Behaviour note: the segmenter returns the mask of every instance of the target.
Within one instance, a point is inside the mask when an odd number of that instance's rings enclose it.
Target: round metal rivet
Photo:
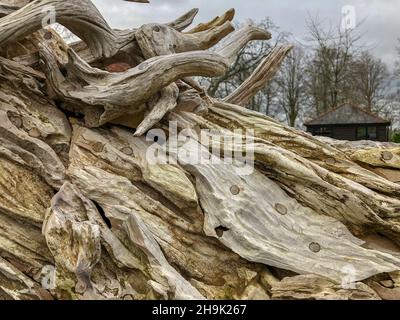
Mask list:
[[[39,138],[41,135],[40,131],[36,128],[31,128],[33,129],[30,129],[28,133],[30,137],[37,138]]]
[[[131,155],[133,154],[133,150],[129,147],[124,147],[121,151],[125,154],[127,155]]]
[[[240,188],[236,185],[235,185],[230,188],[230,192],[234,195],[238,195],[240,192]]]
[[[393,154],[391,152],[387,151],[383,151],[382,154],[382,159],[387,161],[392,159],[393,158]]]
[[[97,142],[93,144],[92,147],[94,151],[99,153],[103,151],[104,147],[104,144],[99,142]]]
[[[336,160],[333,158],[328,158],[325,162],[327,163],[325,164],[331,165],[335,165],[336,164]]]
[[[317,253],[321,251],[321,247],[319,243],[313,242],[311,244],[310,242],[309,248],[312,252]]]
[[[280,213],[282,215],[286,215],[287,213],[287,209],[283,204],[279,203],[278,202],[275,206],[275,208],[279,214]]]

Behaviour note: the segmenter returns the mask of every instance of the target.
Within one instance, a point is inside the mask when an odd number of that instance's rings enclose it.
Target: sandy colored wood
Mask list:
[[[194,9],[167,24],[154,23],[123,31],[113,30],[90,1],[36,0],[5,16],[5,6],[0,6],[0,123],[0,299],[334,299],[393,299],[398,297],[400,262],[400,185],[394,177],[399,170],[399,145],[365,142],[351,143],[313,137],[242,106],[267,84],[292,46],[277,47],[232,95],[221,100],[209,98],[194,76],[216,77],[225,74],[241,49],[250,41],[262,41],[272,38],[268,31],[249,25],[234,31],[232,23],[234,9],[185,33],[199,10]],[[43,5],[55,5],[58,20],[83,40],[69,46],[52,31],[40,30]],[[254,154],[252,171],[244,175],[234,163],[224,163],[230,153],[242,154],[250,149]],[[169,130],[169,121],[185,132],[180,143],[173,143],[175,133]],[[169,157],[166,163],[152,163],[151,153],[156,151]],[[199,155],[214,162],[197,163],[188,160]],[[242,138],[226,147],[220,139]],[[213,146],[198,138],[201,129]],[[19,51],[19,45],[27,40],[30,45]]]
[[[267,85],[279,70],[281,64],[287,55],[293,48],[291,45],[287,45],[275,48],[274,48],[270,54],[264,58],[248,79],[230,95],[224,99],[227,103],[234,104],[244,107],[248,104],[253,97],[263,88]]]

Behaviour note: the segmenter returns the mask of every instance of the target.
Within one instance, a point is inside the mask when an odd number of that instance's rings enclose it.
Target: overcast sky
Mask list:
[[[400,0],[337,0],[333,1],[321,0],[185,0],[150,0],[151,4],[130,3],[120,0],[94,0],[94,2],[110,24],[117,28],[127,28],[136,27],[147,22],[167,22],[174,19],[184,12],[196,7],[200,9],[196,22],[204,22],[224,12],[233,6],[236,10],[236,21],[243,21],[250,18],[255,21],[259,21],[266,17],[271,17],[276,24],[280,26],[282,30],[290,32],[299,42],[304,42],[306,31],[306,17],[318,15],[321,19],[325,19],[336,25],[340,22],[343,5],[351,5],[355,7],[358,21],[365,20],[362,25],[363,42],[371,48],[374,54],[392,67],[396,57],[397,40],[400,36]]]

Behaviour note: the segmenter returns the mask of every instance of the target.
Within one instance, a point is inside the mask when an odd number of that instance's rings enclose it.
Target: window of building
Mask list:
[[[331,137],[332,135],[332,131],[331,127],[318,127],[313,130],[313,135],[322,136]]]
[[[367,130],[368,139],[371,140],[376,140],[377,138],[377,129],[374,125],[373,127],[368,127]]]
[[[357,128],[357,140],[376,140],[377,138],[377,127],[375,126],[360,126],[358,127]]]
[[[357,128],[357,140],[365,140],[367,136],[367,127],[365,126],[360,126],[358,127]]]

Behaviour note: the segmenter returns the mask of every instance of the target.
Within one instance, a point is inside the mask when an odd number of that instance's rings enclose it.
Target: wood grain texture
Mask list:
[[[209,97],[194,76],[214,77],[224,75],[240,50],[250,41],[263,41],[271,38],[270,33],[249,24],[235,31],[231,22],[236,12],[232,9],[213,19],[189,29],[199,11],[195,8],[167,24],[153,23],[122,31],[112,29],[90,1],[33,0],[10,8],[10,1],[0,3],[0,299],[282,299],[395,299],[399,297],[400,275],[400,222],[399,145],[370,142],[349,142],[315,137],[244,107],[249,99],[267,85],[292,46],[278,47],[267,55],[251,76],[230,96],[220,100]],[[83,40],[68,46],[54,30],[42,30],[43,8],[50,5],[57,10],[56,20]],[[246,163],[229,162],[233,155],[242,160],[245,152],[255,156]]]

